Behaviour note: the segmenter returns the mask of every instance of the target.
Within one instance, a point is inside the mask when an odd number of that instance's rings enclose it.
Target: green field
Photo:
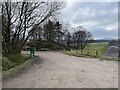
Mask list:
[[[107,45],[109,44],[107,42],[103,42],[101,43],[90,43],[90,49],[100,49],[106,46]],[[87,46],[86,48],[88,48]]]
[[[65,51],[66,54],[77,56],[82,57],[86,57],[93,58],[91,57],[98,58],[102,58],[104,53],[107,48],[108,44],[107,42],[104,42],[100,43],[90,43],[88,47],[87,45],[82,51],[81,53],[81,50],[77,50]],[[96,52],[98,52],[97,56],[96,53]]]

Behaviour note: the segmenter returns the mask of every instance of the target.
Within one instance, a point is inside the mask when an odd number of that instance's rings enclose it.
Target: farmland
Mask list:
[[[103,58],[105,50],[107,49],[108,43],[106,42],[103,42],[99,43],[91,43],[88,45],[82,50],[77,50],[65,51],[65,54],[73,55],[74,56],[83,57],[96,58]]]

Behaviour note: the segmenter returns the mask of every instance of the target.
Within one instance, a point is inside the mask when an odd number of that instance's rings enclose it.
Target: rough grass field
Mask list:
[[[83,57],[96,58],[103,58],[104,53],[108,46],[108,43],[107,42],[104,42],[100,43],[90,43],[88,47],[87,45],[82,51],[81,53],[81,50],[77,50],[65,51],[65,54],[74,55],[74,56]],[[98,54],[95,53],[98,51]]]

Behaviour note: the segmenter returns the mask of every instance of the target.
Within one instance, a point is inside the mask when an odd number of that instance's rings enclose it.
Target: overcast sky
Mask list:
[[[76,27],[82,25],[89,31],[92,33],[95,39],[106,38],[117,38],[118,36],[118,3],[116,2],[67,2],[66,7],[63,9],[62,14],[62,20],[66,23],[72,24],[71,25],[72,27]]]

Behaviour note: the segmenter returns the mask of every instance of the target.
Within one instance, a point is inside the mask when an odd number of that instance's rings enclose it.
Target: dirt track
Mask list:
[[[113,61],[100,61],[97,59],[90,59],[75,57],[62,54],[61,54],[58,52],[37,52],[36,54],[42,59],[42,63],[40,63],[34,64],[31,68],[27,69],[27,72],[21,73],[17,76],[13,78],[8,78],[10,79],[3,80],[3,88],[117,88],[118,86],[118,63]],[[41,60],[38,60],[38,62],[40,62]]]

